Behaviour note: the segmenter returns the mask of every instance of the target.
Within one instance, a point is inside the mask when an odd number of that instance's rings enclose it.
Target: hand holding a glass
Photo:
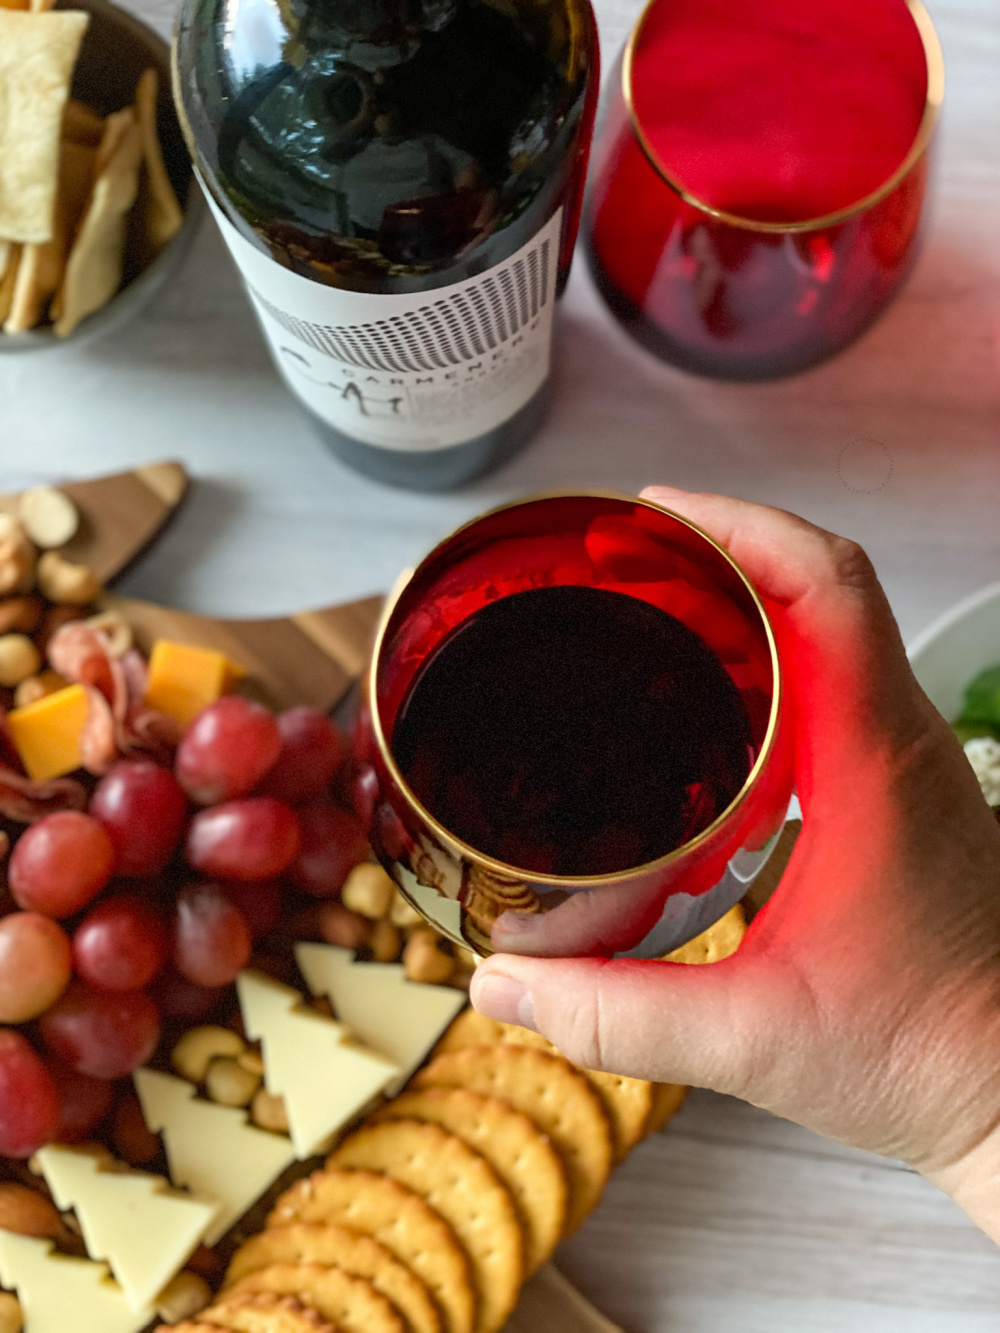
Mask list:
[[[767,605],[781,651],[795,727],[795,766],[804,827],[777,893],[753,924],[737,956],[704,968],[632,959],[574,959],[525,956],[546,952],[546,917],[503,915],[492,929],[495,954],[476,970],[473,1004],[491,1017],[535,1027],[580,1065],[671,1082],[689,1083],[736,1095],[830,1137],[906,1161],[947,1192],[986,1231],[1000,1241],[1000,865],[1000,832],[956,739],[913,679],[887,601],[861,548],[783,512],[724,498],[654,488],[645,494],[709,532],[746,571]]]

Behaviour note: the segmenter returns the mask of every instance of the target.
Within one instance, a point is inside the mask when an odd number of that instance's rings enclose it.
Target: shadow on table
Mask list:
[[[115,591],[125,596],[140,598],[172,606],[187,606],[190,601],[189,588],[198,582],[200,568],[206,563],[215,548],[226,543],[232,528],[238,525],[248,506],[247,497],[234,485],[199,476],[196,485],[192,486],[177,516],[146,553],[141,561],[115,584]]]

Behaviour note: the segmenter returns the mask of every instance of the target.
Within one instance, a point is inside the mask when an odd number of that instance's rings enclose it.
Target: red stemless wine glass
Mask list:
[[[929,151],[945,88],[941,51],[931,20],[918,0],[667,0],[652,0],[629,39],[612,79],[610,100],[597,141],[587,212],[589,259],[599,289],[623,326],[654,353],[687,370],[721,378],[758,379],[791,373],[826,358],[856,337],[887,304],[913,266],[928,179]]]
[[[498,509],[461,528],[401,579],[385,608],[355,729],[358,805],[371,827],[372,846],[408,901],[445,936],[484,955],[491,951],[491,927],[504,910],[547,914],[545,952],[565,955],[662,954],[699,933],[737,902],[766,860],[791,796],[791,763],[775,639],[762,601],[728,553],[695,525],[651,502],[609,493],[544,496]]]

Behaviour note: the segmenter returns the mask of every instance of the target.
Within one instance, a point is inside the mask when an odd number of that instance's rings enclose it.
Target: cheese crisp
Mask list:
[[[23,243],[42,243],[53,239],[60,141],[63,116],[74,64],[90,15],[80,11],[32,13],[0,9],[0,237]]]

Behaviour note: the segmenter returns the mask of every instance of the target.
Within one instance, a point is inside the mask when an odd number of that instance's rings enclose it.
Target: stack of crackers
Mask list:
[[[522,1283],[549,1258],[561,1238],[575,1231],[598,1202],[613,1166],[649,1133],[662,1127],[682,1104],[687,1089],[576,1068],[539,1034],[500,1023],[467,1008],[451,1025],[425,1065],[401,1094],[375,1111],[339,1144],[322,1169],[294,1184],[277,1199],[262,1230],[234,1252],[218,1299],[191,1322],[173,1326],[175,1333],[204,1333],[220,1328],[251,1333],[498,1333],[516,1307]],[[668,957],[681,962],[712,962],[736,951],[746,926],[737,908],[703,937]]]
[[[154,69],[145,70],[137,85],[134,105],[105,116],[69,96],[73,73],[91,16],[82,10],[49,11],[50,0],[30,0],[36,8],[18,8],[22,0],[0,0],[0,323],[5,334],[18,334],[48,323],[61,338],[112,299],[124,280],[148,265],[178,231],[184,218],[165,168],[156,125],[158,77]]]

